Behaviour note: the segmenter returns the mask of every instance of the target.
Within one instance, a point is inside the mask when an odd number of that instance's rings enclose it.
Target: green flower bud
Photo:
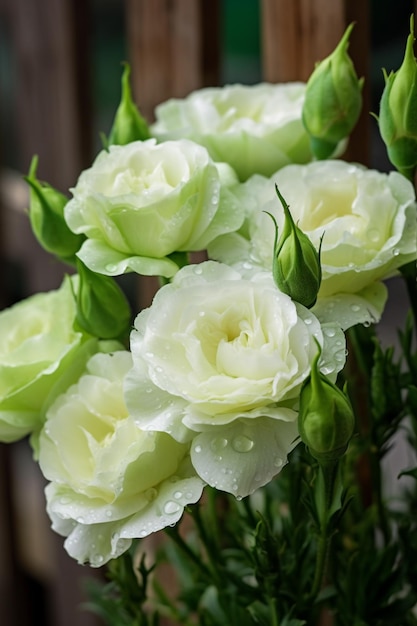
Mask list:
[[[317,159],[325,159],[330,157],[335,151],[340,141],[346,138],[352,131],[358,119],[362,106],[362,93],[363,80],[358,78],[351,59],[347,52],[351,32],[353,28],[353,23],[347,29],[335,50],[325,59],[317,64],[307,83],[302,115],[303,123],[310,137],[312,151]]]
[[[275,283],[281,291],[287,294],[295,301],[300,303],[309,309],[315,304],[321,281],[320,248],[318,252],[308,237],[294,222],[287,204],[276,186],[276,192],[284,209],[285,220],[281,235],[278,240],[278,226],[272,215],[275,225],[274,257],[272,270]]]
[[[388,75],[384,70],[385,85],[380,104],[380,110],[378,119],[380,134],[387,148],[388,157],[393,165],[404,175],[412,180],[417,166],[417,65],[413,50],[414,34],[414,21],[412,16],[410,23],[410,33],[408,37],[403,62],[399,70]]]
[[[77,267],[79,278],[79,286],[75,295],[77,307],[76,321],[81,328],[90,334],[101,339],[117,339],[124,340],[130,328],[131,316],[130,306],[123,292],[113,278],[93,272],[77,258]]]
[[[29,205],[29,218],[33,232],[42,247],[48,252],[69,263],[74,263],[76,254],[85,238],[83,235],[73,233],[69,228],[64,218],[64,208],[68,201],[67,197],[47,184],[39,182],[36,176],[38,157],[34,156],[32,160],[28,176],[24,178],[30,186]]]
[[[108,139],[104,142],[107,148],[110,145],[125,145],[134,141],[139,140],[143,141],[151,137],[147,123],[132,100],[130,83],[129,79],[130,75],[130,66],[125,64],[121,82],[122,88],[121,100],[114,119],[112,128]]]
[[[353,411],[349,400],[345,393],[334,384],[318,370],[318,363],[321,353],[321,348],[313,362],[309,378],[305,381],[301,390],[298,423],[301,440],[306,444],[312,456],[321,464],[326,464],[335,462],[343,455],[353,434],[355,422]]]

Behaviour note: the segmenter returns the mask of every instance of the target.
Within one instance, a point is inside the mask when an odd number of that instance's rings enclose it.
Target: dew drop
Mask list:
[[[399,256],[400,252],[401,251],[397,248],[396,247],[393,251],[393,256]]]
[[[228,440],[226,438],[222,437],[216,437],[211,443],[211,449],[215,452],[219,452],[224,449],[227,445],[228,444]]]
[[[77,522],[81,524],[84,524],[85,520],[84,517],[80,516],[78,517],[77,518]]]
[[[170,515],[177,513],[181,508],[179,504],[173,501],[167,501],[164,506],[163,509],[165,514]]]
[[[146,537],[148,533],[146,533],[148,532],[144,529],[139,532],[139,537],[143,537],[142,538]]]
[[[174,498],[177,499],[181,499],[183,497],[183,493],[180,491],[176,491],[174,494]]]
[[[93,554],[93,561],[95,564],[99,564],[103,563],[104,559],[103,555],[99,554],[95,554],[94,556]]]
[[[276,457],[274,460],[274,465],[277,469],[278,468],[282,467],[283,463],[283,461],[280,457]]]
[[[308,317],[304,319],[305,324],[310,325],[312,322],[313,321],[312,318]]]
[[[60,504],[65,505],[69,504],[73,501],[67,496],[62,496],[59,500]]]
[[[240,453],[244,453],[248,452],[253,448],[254,444],[253,440],[248,437],[244,435],[240,435],[235,437],[232,441],[232,446],[235,451]]]
[[[352,304],[350,307],[353,312],[357,312],[360,311],[360,306],[356,304]]]
[[[328,337],[334,337],[336,333],[335,329],[333,328],[327,328],[324,330],[324,334]]]
[[[193,269],[194,273],[198,275],[201,275],[203,270],[202,269],[199,265],[196,265]]]
[[[202,449],[201,445],[197,445],[194,447],[194,451],[197,453],[201,453]]]
[[[106,271],[111,273],[117,271],[117,264],[110,263],[105,266]]]
[[[106,512],[106,516],[109,518],[111,518],[113,514],[112,510],[111,509],[107,509]]]

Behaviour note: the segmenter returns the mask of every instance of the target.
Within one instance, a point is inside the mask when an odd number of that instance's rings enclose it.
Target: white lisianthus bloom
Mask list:
[[[306,163],[312,159],[308,135],[304,128],[301,117],[306,84],[299,82],[280,84],[263,83],[251,86],[237,84],[220,88],[205,88],[194,92],[184,99],[171,99],[159,105],[155,111],[156,121],[150,130],[161,141],[182,137],[189,138],[206,147],[214,160],[229,163],[235,170],[242,182],[255,173],[269,176],[280,168],[290,163]]]
[[[111,354],[96,354],[89,360],[85,374],[65,394],[61,395],[49,409],[46,423],[39,440],[39,461],[43,474],[51,483],[46,487],[47,509],[54,530],[66,538],[65,547],[69,554],[79,562],[97,567],[125,552],[131,544],[133,538],[141,538],[178,521],[186,505],[200,499],[204,482],[196,476],[189,459],[189,446],[177,442],[166,434],[141,431],[128,413],[123,398],[123,378],[132,365],[131,354],[125,350]]]
[[[179,270],[172,283],[161,288],[155,297],[152,306],[138,315],[131,336],[131,344],[134,366],[126,378],[125,399],[130,412],[141,428],[166,432],[179,441],[191,441],[191,456],[194,467],[202,479],[212,486],[243,497],[270,481],[286,461],[287,455],[297,442],[297,406],[300,387],[310,371],[310,365],[317,352],[317,341],[322,347],[321,370],[335,376],[345,363],[345,342],[343,332],[336,325],[322,326],[313,314],[277,289],[270,274],[265,272],[245,278],[237,271],[225,265],[210,261]]]
[[[246,218],[244,227],[237,233],[221,237],[210,246],[209,253],[212,258],[237,266],[251,262],[254,266],[272,269],[274,232],[268,212],[276,218],[279,230],[283,227],[284,213],[275,191],[276,184],[288,204],[294,221],[309,237],[317,250],[323,237],[321,249],[322,282],[314,312],[322,321],[336,318],[345,329],[357,323],[371,323],[379,320],[386,302],[386,286],[380,281],[394,274],[400,266],[415,259],[417,255],[417,207],[413,187],[406,178],[395,172],[386,174],[357,165],[335,160],[328,160],[302,165],[290,165],[280,170],[269,179],[255,176],[239,187],[237,194]]]
[[[59,289],[34,295],[0,312],[0,441],[11,442],[38,431],[42,425],[45,405],[59,388],[59,392],[79,376],[88,357],[98,350],[98,341],[81,332],[75,331],[73,327],[76,309],[71,280],[67,276]]]
[[[203,250],[218,235],[235,230],[242,224],[242,214],[236,200],[226,187],[236,183],[236,175],[227,164],[215,164],[204,147],[187,140],[171,141],[158,146],[155,139],[120,146],[114,145],[99,154],[92,166],[80,174],[76,187],[72,189],[73,197],[65,207],[65,218],[71,231],[87,236],[77,255],[91,270],[108,275],[118,275],[130,271],[148,275],[172,276],[179,269],[174,260],[168,257],[173,253]]]

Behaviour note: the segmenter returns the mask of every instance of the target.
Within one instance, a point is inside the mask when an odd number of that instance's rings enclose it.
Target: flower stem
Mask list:
[[[326,574],[331,541],[330,520],[332,515],[340,506],[337,502],[338,494],[340,486],[339,462],[333,462],[329,464],[319,465],[315,497],[320,526],[314,577],[309,599],[312,602],[321,590]]]

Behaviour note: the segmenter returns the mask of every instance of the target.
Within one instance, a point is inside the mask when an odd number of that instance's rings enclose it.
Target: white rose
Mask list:
[[[387,174],[342,161],[330,160],[301,165],[286,166],[269,179],[258,176],[253,177],[238,189],[237,194],[246,216],[245,231],[218,238],[208,250],[213,258],[232,264],[251,263],[268,269],[272,268],[274,233],[268,212],[275,216],[280,229],[283,224],[284,214],[275,190],[276,184],[288,204],[294,221],[309,237],[318,250],[323,235],[321,250],[322,282],[314,312],[322,319],[337,318],[345,329],[353,324],[375,322],[380,318],[386,299],[386,288],[380,281],[390,276],[402,265],[416,258],[417,238],[416,204],[413,187],[407,179],[395,172]]]
[[[0,441],[9,442],[17,440],[40,429],[44,417],[43,413],[45,406],[58,387],[62,391],[67,381],[70,385],[83,369],[86,359],[98,349],[98,341],[73,329],[76,307],[70,278],[66,278],[59,289],[31,296],[0,313]]]
[[[218,88],[206,88],[194,92],[184,99],[171,99],[155,108],[156,122],[152,127],[153,134],[160,140],[184,137],[191,139],[205,146],[214,160],[229,163],[235,170],[242,181],[255,173],[269,176],[278,169],[289,163],[306,163],[312,159],[309,143],[309,138],[302,123],[301,116],[306,84],[294,82],[276,85],[265,83],[252,86],[234,85]]]
[[[73,191],[73,197],[65,207],[65,218],[71,230],[87,236],[77,256],[93,271],[109,275],[118,275],[128,271],[149,275],[172,276],[179,268],[169,256],[173,253],[204,250],[208,243],[220,234],[234,230],[242,224],[242,217],[240,209],[226,187],[236,182],[236,175],[227,164],[214,164],[205,148],[187,140],[173,141],[157,146],[155,138],[142,142],[138,141],[123,146],[115,145],[100,153],[91,168],[83,171]]]
[[[65,547],[69,554],[81,563],[89,562],[91,566],[99,566],[127,550],[133,539],[143,537],[179,520],[185,505],[199,500],[204,483],[196,476],[189,460],[189,447],[177,442],[164,433],[142,432],[128,414],[123,398],[122,382],[132,364],[130,352],[120,351],[113,354],[97,354],[88,361],[86,373],[65,394],[61,395],[49,409],[46,422],[39,441],[39,464],[46,478],[52,482],[46,487],[47,509],[54,530],[66,537]]]
[[[134,367],[126,378],[125,397],[129,410],[141,428],[167,432],[180,441],[192,440],[191,459],[198,474],[211,485],[239,496],[245,496],[270,480],[284,463],[297,438],[297,405],[300,386],[310,372],[310,364],[317,351],[317,340],[323,347],[322,371],[335,374],[343,366],[345,358],[343,333],[333,325],[323,330],[314,315],[278,290],[269,274],[265,273],[246,278],[231,268],[213,261],[186,267],[175,276],[173,283],[160,289],[151,307],[137,316],[131,338]]]

